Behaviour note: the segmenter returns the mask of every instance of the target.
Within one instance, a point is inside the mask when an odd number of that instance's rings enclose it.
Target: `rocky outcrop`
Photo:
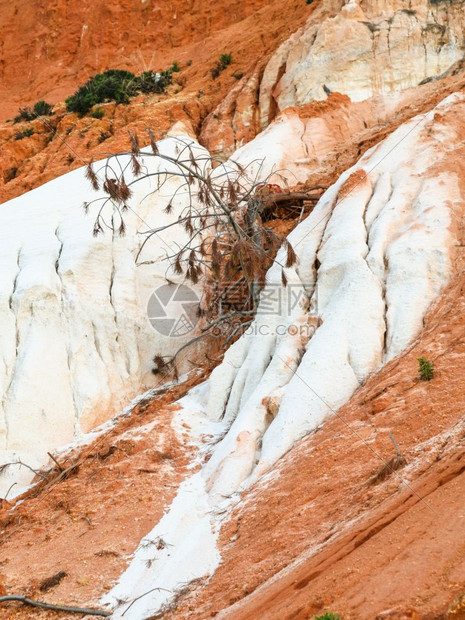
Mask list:
[[[378,94],[401,91],[437,77],[445,72],[464,56],[465,21],[462,2],[432,2],[421,0],[409,3],[408,7],[396,1],[378,3],[367,0],[350,0],[333,16],[325,18],[321,14],[312,15],[306,27],[297,32],[279,48],[266,67],[260,90],[260,118],[262,128],[266,126],[276,111],[326,98],[329,92],[339,92],[350,97],[352,101],[359,101]]]
[[[203,143],[213,152],[225,157],[268,126],[284,110],[327,100],[331,93],[338,93],[348,97],[350,101],[357,102],[401,92],[461,71],[464,57],[465,23],[461,3],[419,1],[409,4],[408,8],[397,2],[380,3],[357,0],[348,2],[325,0],[316,5],[306,24],[282,43],[257,75],[257,71],[237,84],[219,106],[208,116],[203,125],[201,137]],[[377,117],[369,114],[365,120],[368,126],[378,123]],[[385,105],[393,108],[401,102],[393,96]],[[346,120],[352,112],[357,117],[358,109],[347,105]],[[336,124],[342,123],[340,114]],[[313,115],[320,115],[315,108]]]
[[[465,21],[462,2],[431,2],[424,0],[409,3],[408,7],[396,1],[380,3],[360,0],[341,1],[325,0],[318,3],[304,26],[285,40],[267,62],[260,76],[259,93],[255,95],[256,83],[255,76],[236,86],[227,97],[205,121],[201,138],[208,147],[225,156],[243,144],[244,137],[264,129],[282,112],[290,107],[300,107],[310,103],[327,100],[331,93],[338,93],[348,97],[353,102],[405,91],[462,70],[465,48]],[[395,106],[394,96],[390,105]]]
[[[258,114],[259,90],[260,83],[263,72],[263,62],[256,67],[251,76],[242,77],[237,85],[233,87],[225,98],[205,120],[200,135],[200,140],[214,157],[219,156],[223,158],[231,156],[237,149],[250,141],[260,132],[260,126]]]

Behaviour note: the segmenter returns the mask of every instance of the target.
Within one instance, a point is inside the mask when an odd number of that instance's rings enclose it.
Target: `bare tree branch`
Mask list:
[[[220,330],[228,343],[239,330],[237,323],[227,324],[232,317],[242,316],[244,321],[254,315],[266,277],[266,272],[275,260],[283,270],[282,281],[287,282],[285,270],[294,266],[298,260],[289,242],[284,243],[288,258],[283,266],[275,258],[284,240],[263,223],[262,216],[279,206],[292,209],[318,200],[324,187],[316,185],[306,191],[290,192],[284,179],[284,188],[272,183],[274,178],[282,179],[278,171],[272,170],[267,176],[263,175],[264,160],[257,160],[245,166],[233,161],[214,166],[218,161],[197,147],[194,141],[176,138],[175,155],[160,148],[154,141],[153,134],[148,130],[152,152],[141,151],[137,134],[130,134],[131,152],[110,156],[99,170],[104,176],[101,186],[105,194],[85,206],[86,210],[95,203],[99,206],[94,227],[94,235],[101,234],[107,227],[115,233],[124,233],[124,212],[133,187],[142,180],[156,181],[156,189],[147,193],[143,200],[155,192],[160,196],[163,188],[170,188],[169,180],[178,179],[176,187],[170,190],[162,207],[168,216],[175,208],[173,219],[155,228],[138,232],[145,236],[136,253],[136,264],[149,264],[154,261],[145,260],[148,242],[167,230],[179,226],[187,233],[187,240],[173,241],[176,247],[173,254],[165,257],[176,276],[182,275],[194,284],[202,279],[203,291],[199,313],[202,318],[201,335],[190,340],[180,351],[209,334],[214,326],[221,324],[230,330]],[[176,354],[172,360],[156,366],[155,372],[165,372],[169,366],[175,373]],[[134,178],[127,182],[125,177],[129,164],[120,162],[122,156],[132,164]],[[94,186],[98,185],[91,161],[86,174]],[[144,162],[150,157],[157,158],[157,168],[148,171]],[[235,282],[245,282],[237,287]]]
[[[71,613],[77,613],[89,615],[108,617],[112,614],[106,611],[88,608],[52,604],[39,601],[20,595],[8,595],[6,596],[0,596],[0,604],[5,602],[16,601],[26,605],[56,611],[61,611]]]

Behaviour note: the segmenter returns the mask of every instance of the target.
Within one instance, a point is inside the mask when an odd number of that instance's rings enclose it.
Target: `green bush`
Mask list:
[[[36,102],[33,108],[33,111],[36,116],[48,116],[52,115],[53,105],[50,104],[43,100],[39,100],[41,101]]]
[[[434,368],[433,364],[422,357],[418,358],[419,368],[420,379],[426,381],[430,381],[434,376]]]
[[[104,110],[100,107],[97,107],[91,111],[90,114],[91,117],[97,119],[101,119],[103,118],[105,114]]]
[[[18,115],[14,117],[13,122],[16,123],[23,121],[31,121],[40,116],[48,116],[52,115],[52,111],[53,107],[52,105],[42,100],[40,100],[34,104],[33,108],[29,107],[20,108],[18,111]]]
[[[68,111],[77,113],[81,117],[88,113],[95,105],[109,101],[114,101],[118,104],[128,104],[130,98],[140,93],[163,93],[172,82],[172,73],[180,71],[179,65],[175,62],[167,71],[155,72],[151,70],[143,72],[138,76],[128,71],[120,70],[108,70],[91,78],[72,95],[66,99],[66,106]]]
[[[24,138],[32,136],[34,133],[34,129],[32,127],[24,129],[22,132],[18,132],[14,135],[15,140],[21,140]]]
[[[220,55],[219,61],[216,64],[210,71],[211,75],[213,79],[217,78],[223,70],[224,71],[232,62],[232,53],[225,53]]]
[[[80,117],[84,115],[95,105],[107,101],[115,101],[118,103],[128,103],[130,95],[133,94],[133,82],[136,76],[130,72],[122,70],[108,70],[91,78],[86,83],[77,90],[75,94],[66,99],[66,106],[68,111],[77,113]]]
[[[230,53],[225,53],[220,55],[220,62],[222,66],[224,69],[232,63],[232,54]]]
[[[330,612],[326,612],[322,615],[316,616],[315,615],[314,620],[341,620],[341,618],[339,615],[329,611]]]

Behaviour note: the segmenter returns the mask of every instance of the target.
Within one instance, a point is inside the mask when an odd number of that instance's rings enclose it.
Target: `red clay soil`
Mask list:
[[[426,318],[424,332],[408,351],[370,378],[344,407],[325,425],[293,449],[270,475],[244,495],[240,505],[222,528],[220,539],[222,563],[210,581],[178,602],[177,610],[165,618],[225,618],[233,620],[277,620],[306,619],[330,609],[346,620],[382,618],[465,619],[465,556],[465,356],[465,278],[462,274],[464,233],[461,229],[455,280],[438,300]],[[390,430],[408,464],[383,479],[375,480],[386,462],[397,454],[388,434]],[[420,381],[417,358],[424,357],[435,365],[432,381]]]
[[[30,105],[43,98],[52,103],[62,102],[92,75],[108,68],[127,69],[137,73],[149,69],[166,69],[176,60],[183,70],[174,74],[174,83],[166,95],[139,96],[126,105],[103,104],[104,119],[83,118],[67,113],[63,104],[57,105],[53,116],[15,124],[10,121],[0,124],[0,203],[8,200],[88,162],[92,156],[97,159],[128,148],[128,129],[142,133],[149,125],[159,140],[176,121],[185,121],[199,135],[203,119],[214,109],[237,82],[235,74],[251,75],[258,61],[262,62],[308,18],[315,8],[300,0],[235,0],[231,2],[204,2],[192,0],[189,6],[180,1],[122,0],[116,3],[109,0],[85,0],[78,2],[59,0],[15,0],[0,4],[0,22],[2,26],[2,42],[0,46],[0,81],[2,88],[0,119],[15,116],[19,107]],[[210,71],[224,52],[232,54],[232,64],[213,80]],[[25,129],[33,129],[33,135],[17,139]]]
[[[76,462],[78,466],[66,479],[59,479],[59,469],[47,474],[51,482],[42,482],[17,501],[23,499],[14,510],[5,500],[0,511],[0,594],[19,594],[50,603],[99,608],[99,600],[111,587],[125,568],[140,542],[162,516],[164,509],[172,500],[180,483],[193,469],[186,469],[191,463],[192,450],[187,441],[180,442],[169,423],[178,405],[171,404],[203,377],[198,374],[194,379],[149,401],[138,404],[131,415],[123,418],[109,431],[81,450],[75,450],[68,458],[58,457],[65,469]],[[40,619],[75,618],[80,616],[8,604],[0,606],[0,619],[29,618]],[[45,591],[39,590],[43,581],[61,572],[67,573],[58,584]]]
[[[272,1],[258,0],[239,0],[211,2],[200,0],[120,0],[116,3],[109,0],[14,0],[0,4],[0,22],[2,26],[2,43],[0,49],[0,74],[3,98],[0,102],[0,120],[14,115],[18,108],[45,99],[54,104],[62,101],[93,74],[109,68],[126,69],[137,73],[149,69],[166,69],[174,60],[183,65],[192,60],[187,77],[197,80],[205,77],[221,53],[232,52],[236,70],[242,70],[275,47],[298,27],[316,7],[297,0]]]

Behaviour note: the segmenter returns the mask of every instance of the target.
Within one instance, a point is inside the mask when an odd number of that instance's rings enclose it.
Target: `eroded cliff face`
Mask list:
[[[115,619],[224,617],[305,618],[331,608],[346,618],[426,618],[458,608],[465,586],[462,557],[463,424],[460,419],[463,390],[462,311],[465,190],[464,147],[463,1],[397,2],[323,0],[307,5],[250,3],[212,24],[220,7],[197,7],[178,15],[174,6],[85,4],[74,12],[58,4],[46,16],[48,27],[93,24],[67,52],[53,36],[36,58],[72,58],[74,73],[103,68],[111,56],[110,26],[98,31],[96,19],[112,14],[119,46],[132,52],[145,32],[164,42],[167,62],[197,54],[167,96],[139,97],[126,107],[104,104],[104,119],[78,119],[57,105],[52,134],[43,120],[33,121],[34,136],[14,141],[14,127],[3,125],[4,197],[23,195],[1,206],[0,299],[3,462],[34,455],[33,466],[45,465],[46,453],[75,438],[75,446],[55,452],[59,462],[46,464],[42,479],[17,500],[2,500],[3,549],[13,559],[4,565],[6,591],[33,594],[40,580],[60,570],[68,574],[46,597],[106,607]],[[127,130],[152,125],[159,140],[175,125],[198,154],[229,157],[255,174],[300,190],[319,183],[329,187],[309,216],[283,223],[298,258],[289,268],[282,248],[269,272],[256,317],[248,331],[226,351],[222,363],[137,398],[121,414],[94,430],[94,425],[118,412],[153,381],[150,371],[153,352],[172,353],[180,344],[153,332],[147,322],[147,297],[165,277],[163,238],[150,246],[147,265],[134,266],[143,230],[166,221],[166,195],[147,183],[132,198],[126,237],[92,238],[93,217],[85,218],[80,204],[93,196],[81,168],[31,191],[23,192],[112,149],[124,149]],[[208,69],[220,50],[232,52],[236,63],[214,82]],[[392,431],[408,465],[377,477],[395,450],[388,433]],[[1,472],[5,490],[26,480],[24,469],[9,466]],[[434,362],[435,378],[430,382],[418,381],[418,356]],[[140,33],[121,26],[130,13]],[[173,138],[164,138],[158,147],[173,150]],[[98,45],[103,49],[100,60],[89,61]],[[26,556],[37,577],[23,571]],[[37,557],[28,558],[29,544],[34,543]],[[179,180],[171,179],[171,194],[179,188]],[[12,610],[12,617],[27,617],[22,610]],[[360,593],[360,574],[369,591]]]
[[[102,1],[68,9],[58,3],[51,8],[37,7],[38,19],[45,24],[41,36],[21,37],[27,50],[16,51],[20,28],[35,32],[37,18],[24,22],[18,18],[26,12],[22,6],[4,5],[8,27],[4,45],[3,82],[9,93],[2,104],[12,117],[19,107],[51,94],[51,102],[63,100],[91,75],[106,68],[126,68],[133,71],[166,68],[175,60],[183,67],[167,97],[139,97],[128,106],[104,105],[105,119],[78,119],[58,106],[56,117],[33,122],[34,135],[17,142],[14,136],[25,128],[21,125],[0,127],[2,143],[0,197],[4,201],[85,163],[91,156],[100,157],[127,147],[127,130],[151,126],[160,139],[178,119],[188,123],[211,153],[225,159],[269,125],[276,116],[288,108],[326,100],[329,92],[342,93],[355,102],[392,92],[391,110],[396,107],[395,95],[442,76],[462,73],[464,19],[462,2],[414,2],[407,9],[402,3],[350,2],[323,0],[304,6],[297,0],[288,0],[284,4],[276,2],[207,7],[180,7],[147,3],[112,6]],[[233,65],[214,81],[209,72],[224,51],[233,51]],[[371,113],[364,120],[369,125],[379,125],[379,119]],[[27,76],[22,92],[17,79],[18,74]],[[62,35],[44,39],[47,28]],[[68,43],[82,29],[74,47]],[[350,110],[343,115],[350,125]]]
[[[95,237],[93,230],[103,194],[93,191],[82,167],[2,205],[0,216],[2,236],[0,259],[2,266],[0,281],[1,360],[0,381],[0,448],[3,463],[25,462],[33,468],[42,466],[48,452],[76,439],[120,410],[137,395],[158,382],[152,373],[154,355],[173,355],[187,338],[173,338],[153,328],[149,321],[149,299],[169,274],[173,282],[180,280],[171,270],[165,256],[186,239],[186,233],[178,230],[155,236],[136,260],[145,239],[143,232],[176,220],[187,199],[187,190],[180,192],[178,179],[168,179],[160,196],[154,177],[143,180],[135,186],[124,221],[125,235],[119,235],[117,229]],[[12,480],[25,482],[32,474],[25,468],[11,467],[1,483],[5,492]],[[190,137],[169,138],[159,143],[160,151],[173,156],[179,140],[193,142]],[[152,176],[164,168],[161,161],[147,157],[142,162]],[[168,216],[163,210],[171,189],[173,193],[178,190],[173,213]],[[97,178],[103,179],[104,160],[96,169]],[[192,152],[199,157],[206,152],[198,145]],[[122,166],[128,165],[129,155],[119,159]],[[82,206],[89,203],[87,216]],[[128,184],[135,178],[126,174]],[[107,223],[113,217],[104,213]]]
[[[204,125],[202,137],[210,149],[229,152],[244,143],[250,135],[266,128],[279,112],[287,108],[325,100],[331,91],[346,95],[355,103],[381,94],[398,93],[447,75],[461,72],[464,56],[464,36],[465,20],[462,2],[431,2],[427,0],[409,3],[407,8],[403,2],[377,2],[353,0],[349,2],[319,2],[305,25],[283,43],[259,72],[259,85],[256,77],[244,79],[235,96],[225,99]]]
[[[461,229],[465,204],[463,181],[465,169],[455,164],[462,152],[464,97],[458,94],[448,98],[426,115],[412,119],[367,153],[325,193],[309,217],[288,236],[299,258],[296,268],[285,268],[287,286],[282,286],[281,275],[286,259],[282,250],[269,272],[256,319],[244,335],[227,350],[223,362],[213,371],[208,382],[193,389],[181,403],[183,409],[217,423],[226,435],[211,448],[208,462],[180,487],[178,494],[165,518],[145,538],[155,542],[164,532],[173,547],[150,563],[151,548],[141,545],[124,576],[104,601],[114,606],[118,600],[135,601],[115,608],[114,617],[149,617],[171,601],[169,592],[178,589],[181,582],[213,573],[221,561],[216,548],[218,528],[214,513],[228,510],[235,494],[258,482],[294,444],[326,422],[372,374],[403,351],[420,332],[426,311],[453,274],[457,230]],[[254,154],[254,141],[246,147]]]
[[[267,123],[272,106],[277,105],[279,109],[326,98],[325,88],[348,95],[355,102],[381,93],[398,92],[436,78],[448,71],[452,71],[456,63],[464,58],[464,24],[463,2],[431,2],[427,0],[409,3],[407,8],[403,2],[376,2],[354,0],[344,4],[336,15],[298,32],[280,48],[267,67],[264,78],[265,84],[260,93],[260,111],[262,126]]]
[[[222,563],[212,578],[183,597],[167,618],[203,618],[214,612],[218,618],[306,619],[330,610],[348,619],[392,619],[460,618],[464,611],[465,574],[461,558],[465,548],[462,535],[464,474],[463,423],[465,359],[462,333],[464,304],[463,250],[460,244],[456,249],[453,279],[425,318],[423,333],[407,351],[370,378],[344,407],[315,433],[301,442],[279,462],[275,472],[244,494],[221,529],[218,545],[222,550]],[[391,432],[406,459],[407,465],[373,484],[373,480],[396,452],[387,432]],[[434,362],[437,374],[431,383],[418,380],[418,358],[423,356]],[[457,234],[463,244],[463,224]]]

